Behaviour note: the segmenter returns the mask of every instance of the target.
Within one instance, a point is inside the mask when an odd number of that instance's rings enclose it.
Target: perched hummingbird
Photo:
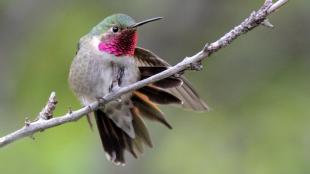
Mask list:
[[[150,19],[137,23],[134,19],[127,15],[123,14],[115,14],[107,17],[95,27],[87,34],[80,39],[77,52],[74,58],[70,69],[69,80],[70,87],[81,102],[85,106],[103,97],[109,93],[119,88],[136,82],[151,76],[165,70],[171,66],[168,63],[153,53],[143,48],[137,47],[137,29],[144,24],[161,19],[160,17]],[[118,100],[112,101],[95,111],[94,113],[104,150],[108,159],[118,165],[125,164],[124,152],[127,151],[137,158],[139,154],[143,153],[143,144],[152,147],[152,143],[147,129],[144,123],[143,118],[160,122],[170,129],[172,128],[165,118],[163,113],[159,109],[157,104],[176,104],[186,108],[198,111],[204,111],[208,110],[208,106],[198,95],[187,80],[182,76],[171,76],[130,93],[122,96]]]

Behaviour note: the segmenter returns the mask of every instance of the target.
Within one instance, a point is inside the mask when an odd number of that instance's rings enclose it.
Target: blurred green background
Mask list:
[[[85,119],[36,134],[34,141],[29,138],[22,139],[0,150],[0,174],[83,174],[87,173],[96,174],[106,173],[113,174],[156,174],[160,173],[199,174],[203,173],[226,174],[275,174],[310,173],[310,61],[309,45],[310,41],[310,1],[302,0],[291,0],[286,6],[270,17],[271,22],[275,25],[275,29],[260,27],[241,37],[226,48],[215,54],[203,63],[205,68],[202,72],[190,72],[186,75],[211,107],[213,111],[206,113],[196,113],[172,107],[162,107],[174,128],[171,132],[161,125],[148,122],[155,148],[147,150],[138,161],[127,155],[127,167],[116,167],[106,160],[96,129],[92,133]],[[205,42],[212,42],[239,23],[262,4],[263,0],[250,1],[236,0],[194,0],[188,1],[168,0],[148,0],[114,1],[92,0],[86,1],[76,0],[0,0],[0,137],[22,126],[26,117],[34,119],[45,103],[51,91],[56,91],[59,102],[55,115],[61,115],[67,112],[69,107],[76,109],[81,106],[69,89],[67,79],[69,67],[76,50],[76,45],[80,37],[88,32],[91,28],[105,17],[113,13],[122,12],[130,15],[138,21],[149,17],[164,16],[164,20],[142,27],[139,31],[139,45],[152,50],[173,64],[201,49]]]

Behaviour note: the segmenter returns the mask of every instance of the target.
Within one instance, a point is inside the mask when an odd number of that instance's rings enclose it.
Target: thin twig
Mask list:
[[[52,92],[50,96],[46,105],[39,114],[38,117],[38,119],[42,119],[47,120],[52,118],[53,116],[53,112],[56,108],[57,101],[56,98],[56,93],[54,92]]]
[[[24,137],[31,136],[35,133],[46,129],[70,122],[76,121],[91,112],[95,110],[99,105],[103,105],[110,101],[114,100],[118,98],[122,95],[129,92],[136,90],[148,84],[153,83],[160,80],[171,76],[177,74],[186,70],[200,70],[200,62],[210,56],[211,54],[228,45],[237,38],[241,35],[246,33],[251,30],[264,23],[268,15],[274,12],[286,3],[289,0],[279,0],[273,4],[271,0],[266,0],[262,7],[257,11],[252,12],[250,16],[244,20],[241,24],[235,27],[218,40],[210,44],[206,44],[204,48],[199,52],[193,56],[184,58],[181,62],[160,73],[125,87],[121,87],[114,91],[103,97],[103,100],[98,101],[91,104],[78,110],[70,112],[65,115],[53,118],[50,118],[54,109],[56,104],[55,95],[56,94],[52,93],[49,101],[42,111],[39,115],[39,119],[33,122],[28,122],[25,126],[18,130],[10,134],[0,138],[0,148],[6,145]]]

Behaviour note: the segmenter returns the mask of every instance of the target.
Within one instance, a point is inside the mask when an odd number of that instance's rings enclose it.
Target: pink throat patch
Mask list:
[[[100,51],[115,55],[116,56],[130,56],[134,55],[135,50],[137,43],[137,32],[135,31],[121,31],[123,32],[118,35],[112,36],[108,39],[99,43],[98,47]]]

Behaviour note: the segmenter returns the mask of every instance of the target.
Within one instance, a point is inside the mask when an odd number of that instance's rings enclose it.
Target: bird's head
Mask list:
[[[127,15],[123,14],[115,14],[105,18],[105,19],[92,29],[91,34],[93,37],[93,45],[100,51],[115,55],[116,56],[134,55],[134,51],[136,47],[137,43],[137,28],[142,25],[147,23],[161,19],[161,17],[154,18],[142,21],[137,23],[134,19]]]

